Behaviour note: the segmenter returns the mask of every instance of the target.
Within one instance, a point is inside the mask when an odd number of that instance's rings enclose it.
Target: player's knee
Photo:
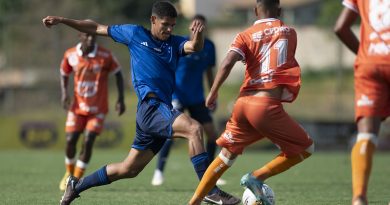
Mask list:
[[[94,143],[96,136],[97,135],[87,135],[84,141],[84,145],[87,147],[92,147]]]
[[[313,154],[315,150],[315,146],[314,141],[305,151],[310,154]]]
[[[305,149],[303,153],[301,155],[302,160],[303,160],[309,157],[314,153],[315,149],[314,141],[309,147]]]
[[[128,169],[124,170],[124,172],[123,172],[126,178],[134,178],[138,176],[138,174],[143,170],[134,169],[130,168],[126,168]]]
[[[356,141],[357,142],[365,140],[367,140],[374,144],[376,147],[378,143],[378,138],[376,134],[372,133],[358,133]]]
[[[74,145],[74,147],[77,143],[78,139],[79,138],[71,134],[70,134],[66,136],[66,141],[68,145]]]
[[[189,127],[189,135],[191,138],[195,138],[203,141],[203,139],[202,135],[203,129],[201,125],[201,124],[194,120],[193,119]]]
[[[222,149],[218,156],[226,165],[230,167],[231,166],[232,166],[235,161],[236,157],[238,156],[234,154],[229,152],[226,149]]]

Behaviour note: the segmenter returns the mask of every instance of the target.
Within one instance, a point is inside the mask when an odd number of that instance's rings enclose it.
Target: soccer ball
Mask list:
[[[242,201],[243,205],[262,205],[261,202],[257,202],[255,196],[250,189],[246,188],[244,192],[242,197]],[[267,185],[265,184],[263,184],[262,190],[264,194],[271,204],[271,205],[275,205],[275,198],[273,190]]]

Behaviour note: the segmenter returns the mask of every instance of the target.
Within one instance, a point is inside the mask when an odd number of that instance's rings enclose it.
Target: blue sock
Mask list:
[[[214,141],[210,141],[212,142],[207,142],[206,148],[208,155],[208,156],[210,163],[214,160],[215,153],[216,149],[216,142]]]
[[[208,155],[207,152],[203,152],[203,153],[196,155],[191,158],[191,161],[196,172],[198,176],[198,177],[200,181],[209,165]]]
[[[75,188],[76,192],[79,193],[92,187],[100,186],[109,184],[110,182],[107,175],[106,166],[104,166],[98,170],[90,175],[80,179]]]
[[[166,161],[170,152],[171,145],[173,144],[173,140],[171,139],[167,139],[169,140],[166,140],[163,146],[160,151],[159,156],[157,163],[157,169],[158,169],[162,172],[163,172],[165,167]]]
[[[205,152],[203,153],[202,153],[192,157],[191,160],[198,177],[200,181],[203,176],[210,163],[209,159],[208,158],[208,154],[209,153]],[[208,194],[211,194],[216,193],[219,189],[216,185]]]

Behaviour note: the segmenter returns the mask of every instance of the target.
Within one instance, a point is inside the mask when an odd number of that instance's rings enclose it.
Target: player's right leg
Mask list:
[[[66,180],[69,176],[74,174],[74,172],[76,160],[75,156],[76,152],[76,147],[78,139],[80,135],[80,132],[69,132],[71,133],[66,133],[66,139],[65,158],[65,164],[66,170],[64,175],[60,182],[59,187],[59,188],[61,191],[65,191],[66,185]]]

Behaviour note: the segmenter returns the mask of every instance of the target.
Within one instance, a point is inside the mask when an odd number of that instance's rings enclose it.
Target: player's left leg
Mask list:
[[[151,149],[143,150],[139,150],[132,148],[129,153],[127,157],[122,162],[109,164],[103,167],[91,174],[78,180],[78,179],[72,176],[68,177],[67,187],[65,192],[61,200],[61,205],[67,205],[71,203],[75,198],[79,197],[80,193],[90,188],[109,184],[120,179],[129,178],[133,178],[137,176],[153,158],[155,154]]]
[[[216,143],[217,136],[217,132],[213,122],[213,119],[210,111],[205,105],[205,101],[194,105],[188,106],[189,114],[190,112],[191,117],[201,124],[205,133],[207,137],[206,144],[206,149],[208,156],[209,161],[212,162],[214,159],[215,154],[217,146]],[[217,184],[218,185],[222,185],[226,184],[226,181],[222,179],[218,179]]]
[[[79,160],[78,158],[75,169],[74,174],[73,174],[75,177],[80,179],[84,174],[92,155],[93,147],[93,145],[97,136],[98,136],[98,133],[91,131],[86,131],[84,139],[79,156]]]
[[[263,198],[262,190],[262,186],[265,180],[270,177],[283,172],[294,166],[310,156],[314,149],[313,141],[298,123],[295,122],[284,110],[280,101],[271,98],[261,97],[248,97],[250,102],[245,107],[246,117],[250,125],[251,125],[255,128],[257,132],[271,140],[281,151],[282,153],[259,169],[245,175],[241,180],[241,185],[250,189],[256,196],[257,200],[261,201],[266,204],[269,204],[268,199]]]
[[[213,161],[209,166],[203,176],[192,198],[189,203],[191,205],[200,205],[203,199],[209,203],[214,203],[218,204],[219,199],[220,201],[219,193],[215,193],[207,195],[215,186],[217,181],[228,168],[231,167],[234,162],[237,155],[230,152],[223,147],[220,153]],[[235,198],[231,196],[231,204],[240,203]]]
[[[87,167],[92,155],[93,145],[97,136],[101,133],[104,125],[105,114],[97,114],[95,115],[91,115],[87,117],[87,119],[85,135],[81,150],[79,155],[79,159],[77,161],[74,173],[73,175],[78,178],[80,179],[83,175]]]
[[[358,132],[357,140],[351,152],[352,170],[352,190],[353,194],[352,199],[352,204],[363,205],[368,204],[367,193],[369,178],[372,166],[372,162],[377,142],[377,137],[381,121],[390,115],[390,107],[388,106],[390,103],[390,67],[387,65],[363,64],[365,65],[357,65],[354,72],[355,82],[355,118],[357,122]]]
[[[375,149],[377,145],[377,137],[381,120],[379,117],[364,117],[360,118],[357,124],[358,128],[358,133],[356,141],[352,149],[351,155],[352,171],[352,187],[353,192],[352,205],[363,205],[368,204],[367,197],[367,192],[369,179],[372,166],[372,162]]]

